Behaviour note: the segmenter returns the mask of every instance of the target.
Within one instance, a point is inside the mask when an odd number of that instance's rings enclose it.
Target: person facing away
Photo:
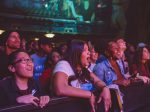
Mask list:
[[[105,83],[102,81],[98,79],[98,77],[89,70],[87,68],[88,64],[89,66],[89,62],[88,57],[89,59],[90,55],[88,48],[87,43],[82,41],[76,40],[72,40],[68,48],[67,54],[68,54],[66,58],[65,59],[58,62],[55,67],[53,73],[53,89],[56,95],[61,96],[67,96],[74,97],[85,98],[89,99],[89,100],[91,107],[91,111],[94,112],[95,112],[96,96],[93,94],[92,89],[93,91],[92,84],[96,86],[100,91],[101,89],[101,93],[99,93],[97,102],[100,103],[102,99],[103,99],[105,106],[105,111],[108,112],[111,106],[111,97],[109,89],[107,88]],[[88,86],[86,85],[87,83],[88,85]]]
[[[21,44],[20,40],[20,36],[18,32],[14,31],[6,31],[8,32],[4,32],[2,36],[3,36],[4,50],[5,51],[0,51],[0,79],[4,79],[2,78],[9,76],[10,74],[10,73],[7,67],[8,65],[8,55],[20,48],[20,44]]]
[[[51,41],[47,38],[40,38],[40,40],[38,42],[39,50],[35,53],[31,55],[32,60],[33,58],[34,66],[34,76],[33,76],[35,80],[39,81],[39,77],[43,74],[42,73],[45,69],[44,62],[45,64],[46,59],[48,54],[51,53],[52,49],[53,49],[52,46]]]
[[[17,50],[15,51],[9,55],[8,62],[8,68],[12,74],[12,76],[8,77],[3,80],[0,81],[0,91],[1,89],[0,96],[0,106],[1,108],[7,106],[18,104],[32,104],[36,106],[44,107],[49,101],[50,100],[49,96],[44,95],[44,93],[42,93],[41,89],[38,83],[37,84],[33,78],[33,65],[34,67],[32,60],[28,54],[25,51],[21,50]]]

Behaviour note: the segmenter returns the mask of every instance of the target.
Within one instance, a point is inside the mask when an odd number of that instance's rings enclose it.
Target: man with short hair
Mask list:
[[[38,46],[39,48],[37,52],[31,55],[32,60],[33,58],[34,66],[34,73],[33,78],[38,81],[39,81],[39,77],[41,76],[43,71],[44,71],[45,67],[45,62],[48,54],[50,54],[53,48],[52,45],[51,41],[47,38],[40,38],[40,40],[38,42]]]

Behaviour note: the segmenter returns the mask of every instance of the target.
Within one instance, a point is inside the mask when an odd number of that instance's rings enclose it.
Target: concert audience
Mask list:
[[[99,94],[98,98],[97,103],[100,103],[102,99],[103,100],[105,105],[105,111],[108,112],[111,106],[111,97],[109,89],[107,88],[105,83],[97,78],[91,71],[87,69],[87,66],[89,66],[89,62],[88,58],[90,57],[90,53],[89,53],[87,44],[85,42],[76,40],[73,40],[70,44],[68,48],[68,54],[64,61],[63,59],[57,63],[55,69],[54,67],[53,76],[53,89],[56,95],[61,96],[67,96],[76,97],[85,98],[89,99],[90,104],[92,108],[92,112],[96,112],[95,111],[96,96],[92,93],[93,87],[91,86],[95,85],[101,91]],[[87,85],[84,84],[88,84],[88,88]]]

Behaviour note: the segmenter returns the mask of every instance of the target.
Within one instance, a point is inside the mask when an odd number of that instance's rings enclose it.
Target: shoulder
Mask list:
[[[68,64],[70,63],[64,60],[62,60],[58,62],[55,67],[53,71],[53,75],[54,74],[57,72],[62,72],[69,76],[74,75],[73,69],[72,69],[70,64]]]
[[[103,60],[103,61],[97,64],[96,64],[94,68],[101,68],[105,67],[108,63],[108,61],[107,60]]]
[[[68,61],[63,60],[59,61],[56,65],[55,68],[60,67],[64,68],[69,67],[71,67]]]
[[[0,88],[5,90],[10,88],[11,87],[13,78],[9,76],[10,77],[3,78],[5,79],[0,80]]]
[[[0,51],[0,57],[3,58],[7,58],[6,52],[1,50]]]

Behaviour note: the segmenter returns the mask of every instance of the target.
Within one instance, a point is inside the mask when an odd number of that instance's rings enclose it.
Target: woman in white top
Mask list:
[[[94,94],[90,91],[91,89],[92,88],[86,90],[82,89],[84,83],[86,83],[90,82],[94,85],[100,90],[102,91],[99,96],[97,103],[101,103],[100,102],[102,99],[104,101],[105,109],[106,112],[109,111],[109,110],[111,106],[111,97],[109,89],[107,88],[105,83],[99,79],[98,79],[96,75],[94,74],[89,70],[85,67],[89,66],[89,62],[88,57],[89,59],[90,55],[87,44],[85,42],[77,40],[73,40],[68,47],[68,55],[66,58],[66,60],[63,60],[57,63],[55,69],[54,67],[53,75],[54,73],[53,80],[54,81],[53,84],[54,92],[59,96],[67,96],[84,98],[88,98],[91,106],[92,108],[91,112],[95,112],[95,98]]]

